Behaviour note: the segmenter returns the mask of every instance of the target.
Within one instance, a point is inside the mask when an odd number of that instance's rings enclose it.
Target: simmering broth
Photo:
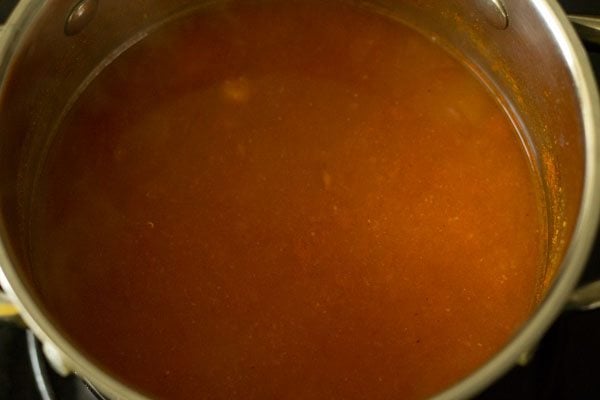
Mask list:
[[[155,397],[178,399],[352,399],[425,398],[467,375],[497,351],[533,310],[544,252],[544,213],[536,171],[513,123],[491,91],[466,67],[429,38],[392,19],[348,3],[312,0],[214,5],[167,23],[119,56],[88,85],[61,122],[36,187],[30,240],[34,279],[45,304],[67,335],[91,358],[129,384]]]

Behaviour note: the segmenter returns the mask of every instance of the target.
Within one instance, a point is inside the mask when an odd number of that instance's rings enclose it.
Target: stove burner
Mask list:
[[[600,398],[600,382],[597,378],[596,366],[600,350],[600,310],[589,312],[573,312],[563,314],[555,323],[541,342],[531,362],[525,367],[515,367],[502,378],[476,398],[476,400],[495,400],[519,398],[546,400],[581,398]],[[74,376],[64,378],[55,373],[46,361],[41,345],[30,331],[24,332],[19,328],[0,322],[0,399],[47,400],[110,400],[84,381]]]
[[[25,337],[31,372],[37,388],[40,400],[109,400],[84,380],[73,376],[64,378],[55,373],[49,365],[43,353],[41,344],[35,337],[31,331],[26,331]]]

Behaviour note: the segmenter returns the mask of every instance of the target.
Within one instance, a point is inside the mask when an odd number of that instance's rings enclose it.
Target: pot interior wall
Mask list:
[[[505,2],[509,20],[508,28],[501,31],[489,23],[477,7],[477,1],[452,0],[441,2],[425,2],[410,0],[389,0],[364,3],[407,23],[439,41],[463,58],[502,96],[522,131],[538,166],[545,193],[548,216],[548,257],[541,281],[540,299],[555,277],[572,233],[579,207],[583,178],[583,144],[582,118],[573,80],[558,43],[551,39],[549,26],[532,2],[509,0]],[[5,72],[0,101],[0,221],[0,230],[14,264],[25,279],[29,282],[26,239],[27,225],[33,182],[58,121],[86,80],[130,44],[143,37],[144,31],[186,8],[202,6],[203,2],[186,0],[101,1],[93,20],[79,34],[67,36],[64,31],[65,21],[75,1],[57,0],[50,2],[33,2],[39,9],[31,23],[18,31],[19,41]]]
[[[507,29],[498,29],[487,19],[480,7],[481,1],[447,1],[442,4],[426,2],[399,2],[380,1],[380,5],[398,13],[398,18],[412,25],[443,43],[460,58],[466,59],[473,69],[492,87],[511,115],[534,162],[540,175],[547,215],[547,259],[543,261],[540,273],[540,289],[536,300],[541,301],[555,278],[569,243],[579,210],[583,183],[584,153],[582,118],[573,79],[559,45],[551,36],[550,25],[533,3],[515,0],[504,2],[509,23]]]

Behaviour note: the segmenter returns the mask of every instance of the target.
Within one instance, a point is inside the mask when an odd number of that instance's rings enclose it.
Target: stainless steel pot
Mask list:
[[[532,348],[572,297],[574,305],[585,307],[599,299],[597,285],[572,295],[592,245],[600,211],[600,105],[592,72],[584,50],[567,18],[554,0],[458,0],[436,1],[392,0],[364,1],[432,36],[469,61],[474,70],[490,82],[511,108],[533,151],[543,180],[548,212],[548,256],[543,288],[537,295],[540,306],[508,344],[483,366],[465,379],[436,397],[440,399],[466,398],[475,394],[493,381]],[[26,228],[32,177],[39,167],[55,124],[83,88],[108,63],[147,34],[148,30],[183,10],[196,6],[202,2],[190,0],[85,0],[78,2],[71,0],[22,0],[4,28],[0,45],[0,76],[2,83],[0,94],[0,282],[25,323],[40,338],[51,361],[63,373],[75,372],[113,398],[140,399],[144,398],[108,374],[84,356],[51,321],[30,280],[24,232]],[[579,19],[583,32],[594,38],[594,20]],[[0,314],[9,315],[11,310],[0,296]]]

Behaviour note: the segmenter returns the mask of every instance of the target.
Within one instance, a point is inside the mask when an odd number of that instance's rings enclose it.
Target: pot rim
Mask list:
[[[556,0],[531,0],[532,5],[545,20],[558,45],[571,74],[579,102],[585,140],[585,169],[580,209],[569,246],[553,284],[537,310],[509,342],[481,367],[454,385],[435,396],[434,400],[446,400],[471,397],[481,391],[512,366],[521,355],[533,348],[561,311],[584,269],[594,241],[600,213],[600,176],[600,101],[593,72],[585,50],[569,21]],[[64,366],[86,379],[103,393],[133,400],[149,400],[145,396],[122,383],[89,360],[63,336],[38,307],[12,264],[8,250],[0,242],[0,284],[9,295],[21,313],[22,318],[42,342],[57,349]],[[14,48],[14,44],[22,33],[20,28],[35,19],[36,12],[46,3],[41,0],[21,0],[3,29],[4,42],[0,43],[0,54],[3,58],[0,67],[0,78],[4,75]]]
[[[600,100],[595,78],[591,64],[582,43],[557,0],[531,0],[533,6],[544,19],[559,48],[571,74],[579,103],[585,141],[585,168],[580,206],[576,224],[567,250],[552,285],[541,304],[528,321],[514,334],[512,338],[498,353],[479,368],[457,383],[434,397],[435,400],[446,400],[473,397],[482,391],[509,369],[524,354],[534,348],[553,322],[563,310],[585,267],[594,243],[600,217],[600,121]]]

